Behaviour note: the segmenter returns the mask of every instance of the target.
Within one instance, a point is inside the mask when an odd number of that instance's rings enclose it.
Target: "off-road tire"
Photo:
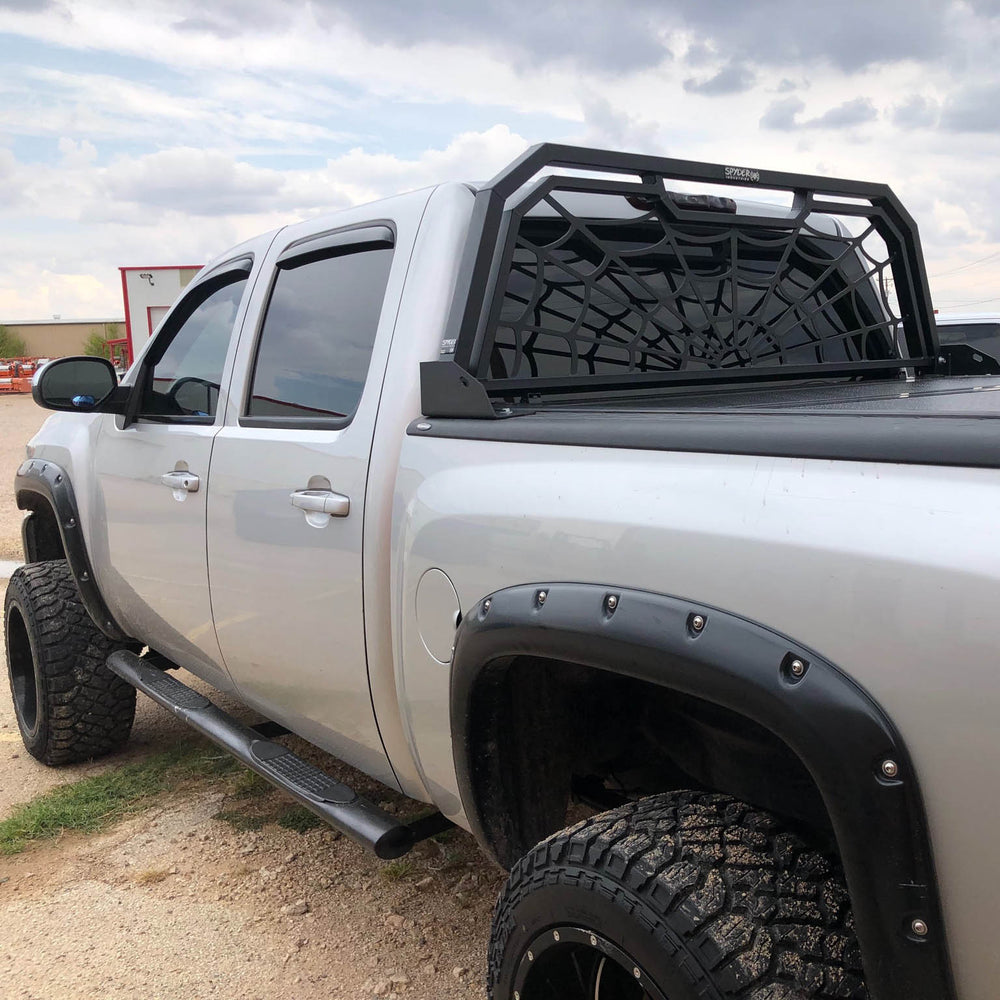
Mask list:
[[[846,886],[837,860],[810,848],[775,817],[726,795],[685,791],[657,795],[592,817],[544,840],[515,866],[497,902],[489,951],[488,983],[490,1000],[533,1000],[558,996],[563,1000],[621,1000],[633,997],[665,997],[671,1000],[861,1000],[867,996]],[[595,969],[603,956],[602,989],[594,990]]]
[[[134,718],[136,689],[108,670],[104,662],[110,653],[123,645],[110,640],[96,627],[80,600],[78,589],[65,559],[31,564],[17,569],[8,582],[4,606],[5,645],[9,677],[18,725],[27,751],[46,765],[60,765],[98,757],[119,748],[128,738]]]

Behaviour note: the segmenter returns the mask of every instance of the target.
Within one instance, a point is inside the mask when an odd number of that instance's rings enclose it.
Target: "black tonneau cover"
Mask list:
[[[932,379],[879,381],[780,387],[769,386],[744,389],[727,388],[711,392],[687,392],[660,398],[648,397],[642,400],[619,399],[612,406],[624,412],[711,411],[709,410],[790,413],[826,413],[838,411],[856,414],[875,413],[1000,417],[1000,377],[945,377]],[[580,404],[580,409],[608,409],[608,404]]]
[[[439,419],[416,421],[408,428],[411,435],[542,444],[908,464],[1000,468],[1000,378],[967,378],[908,381],[737,391],[731,390],[629,402],[564,405],[546,410],[521,412],[515,420]]]

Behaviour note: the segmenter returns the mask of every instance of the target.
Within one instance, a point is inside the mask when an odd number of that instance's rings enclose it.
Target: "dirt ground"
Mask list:
[[[98,835],[69,834],[0,861],[0,996],[6,1000],[83,1000],[138,997],[329,1000],[378,996],[446,999],[484,997],[485,952],[492,906],[503,877],[462,830],[420,845],[401,863],[385,864],[325,827],[300,833],[268,820],[258,829],[240,829],[217,814],[274,815],[286,800],[280,791],[258,789],[252,802],[235,799],[232,778],[194,782],[160,797],[152,808]],[[133,737],[125,751],[103,761],[54,770],[39,764],[22,749],[10,701],[4,665],[0,694],[0,819],[15,806],[61,782],[73,781],[171,747],[192,736],[180,722],[140,694]],[[46,417],[28,397],[0,397],[0,559],[20,559],[20,514],[14,507],[10,485],[26,441]],[[414,805],[339,763],[326,758],[324,769],[395,812]],[[242,715],[243,709],[181,672],[181,679],[199,686],[223,707]]]

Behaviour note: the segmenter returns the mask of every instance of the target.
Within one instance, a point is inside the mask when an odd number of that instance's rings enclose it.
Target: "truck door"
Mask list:
[[[227,667],[243,698],[261,712],[353,764],[392,781],[374,717],[368,681],[362,585],[362,547],[368,463],[393,315],[382,309],[393,262],[394,232],[387,225],[373,225],[300,240],[272,251],[271,281],[254,292],[261,318],[247,359],[245,387],[231,403],[229,419],[214,443],[208,518],[209,566],[216,632]],[[372,364],[374,344],[381,346]]]
[[[226,363],[252,265],[252,258],[246,254],[197,281],[180,300],[138,367],[133,393],[139,397],[134,419],[126,425],[121,415],[104,417],[94,453],[99,508],[94,527],[95,566],[109,600],[130,633],[219,686],[230,687],[215,638],[209,598],[205,530],[207,485],[212,444],[222,422],[219,404]]]

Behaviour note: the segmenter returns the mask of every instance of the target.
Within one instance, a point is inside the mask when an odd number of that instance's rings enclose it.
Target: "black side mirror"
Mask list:
[[[98,357],[87,356],[56,359],[43,366],[33,377],[32,392],[34,402],[45,408],[62,411],[77,412],[122,412],[122,394],[118,392],[117,376],[113,366],[108,360]]]

